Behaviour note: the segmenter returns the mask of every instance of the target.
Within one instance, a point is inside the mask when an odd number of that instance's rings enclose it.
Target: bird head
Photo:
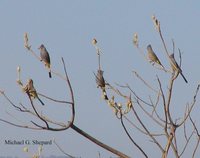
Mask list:
[[[32,79],[28,79],[28,84],[34,85],[33,84],[33,80]]]
[[[44,46],[42,43],[38,49],[42,49],[46,47]]]
[[[174,58],[174,54],[173,52],[170,56],[170,58]]]
[[[152,50],[152,48],[150,44],[147,46],[147,50]]]

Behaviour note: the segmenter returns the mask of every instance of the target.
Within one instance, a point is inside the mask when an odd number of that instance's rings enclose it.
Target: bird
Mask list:
[[[49,78],[53,77],[51,75],[51,65],[50,58],[49,54],[47,50],[43,44],[42,43],[38,49],[40,50],[40,55],[41,61],[43,61],[45,65],[45,67],[47,67],[49,71]]]
[[[96,79],[97,87],[104,88],[105,88],[105,81],[103,75],[103,71],[102,70],[98,70],[97,72]]]
[[[44,105],[44,104],[40,98],[38,96],[36,89],[34,88],[33,81],[32,79],[28,79],[28,81],[25,87],[23,88],[24,92],[28,93],[30,97],[35,99],[36,98],[39,100],[42,105]]]
[[[102,94],[103,92],[104,99],[108,100],[107,93],[106,95],[106,90],[105,85],[106,87],[105,81],[103,76],[103,72],[100,68],[97,72],[97,76],[95,73],[96,79],[97,88],[101,87],[100,88],[102,89]]]
[[[188,83],[187,79],[185,77],[182,72],[182,70],[178,64],[177,63],[174,57],[174,53],[172,53],[169,57],[171,62],[170,63],[171,66],[173,71],[176,72],[180,73],[185,82]]]
[[[154,52],[150,44],[147,46],[147,55],[150,61],[150,63],[153,62],[153,65],[156,63],[160,65],[160,67],[161,65],[163,69],[164,67],[161,63],[157,56]]]

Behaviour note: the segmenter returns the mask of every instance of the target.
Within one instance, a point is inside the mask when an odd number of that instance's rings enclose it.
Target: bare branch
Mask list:
[[[133,111],[137,119],[144,129],[148,134],[149,136],[153,141],[159,148],[161,151],[162,153],[164,150],[157,140],[153,137],[155,136],[152,136],[148,129],[147,129],[143,123],[140,118],[137,114],[137,113],[134,108],[135,107],[132,107],[132,111]]]
[[[136,75],[135,76],[141,80],[144,84],[145,85],[150,89],[156,93],[158,93],[160,96],[160,92],[155,89],[141,77],[136,71],[131,71],[134,72],[132,73]]]
[[[58,146],[58,144],[55,140],[54,138],[54,143],[56,146],[62,153],[70,158],[77,158],[73,156],[72,156],[64,151],[60,146],[59,144]]]
[[[196,98],[198,94],[200,86],[200,84],[198,84],[194,95],[193,98],[193,100],[190,106],[186,115],[183,119],[177,126],[181,126],[187,119],[191,112],[196,102]]]
[[[191,139],[194,134],[194,131],[192,131],[190,135],[186,141],[186,142],[181,153],[180,152],[180,157],[183,155]]]
[[[46,120],[40,116],[34,105],[30,95],[28,91],[27,94],[29,98],[31,104],[34,111],[38,117],[39,118],[46,124],[46,128],[49,129],[49,126]]]
[[[43,130],[40,128],[33,127],[26,125],[22,125],[16,124],[12,122],[10,122],[6,120],[0,118],[0,121],[11,125],[17,127],[29,129],[39,130]]]
[[[148,158],[148,157],[144,151],[133,139],[126,128],[123,121],[123,116],[121,116],[121,120],[120,118],[122,126],[124,129],[124,130],[131,141],[140,151],[146,158]]]
[[[129,119],[124,115],[122,116],[135,128],[140,132],[144,134],[144,135],[148,135],[149,134],[138,127]],[[152,136],[163,136],[164,134],[151,133]]]
[[[190,120],[194,128],[194,129],[196,132],[198,139],[194,150],[192,156],[192,158],[194,158],[195,155],[199,145],[200,141],[200,135],[198,130],[195,124],[190,115],[189,116]]]
[[[71,96],[71,100],[72,104],[71,103],[72,107],[72,115],[71,120],[69,124],[69,127],[73,124],[75,116],[75,106],[74,108],[75,104],[75,103],[73,91],[70,80],[69,79],[66,69],[66,66],[63,58],[62,57],[62,61],[64,68],[65,76],[67,80],[67,84],[69,87]]]
[[[82,130],[78,128],[78,127],[73,124],[72,123],[71,128],[77,132],[78,133],[85,137],[94,143],[111,152],[114,154],[115,154],[121,157],[122,158],[130,158],[130,157],[111,147],[101,142],[88,134]]]
[[[144,105],[140,105],[142,104],[138,101],[140,100],[137,100],[137,103],[139,106],[144,112],[148,117],[149,115],[149,119],[150,117],[154,122],[158,124],[159,126],[164,127],[164,125],[158,120],[154,117],[152,117],[154,116],[150,114],[143,106]]]
[[[54,102],[56,102],[66,104],[72,104],[74,103],[66,101],[54,99],[43,94],[39,93],[37,94],[39,95]]]

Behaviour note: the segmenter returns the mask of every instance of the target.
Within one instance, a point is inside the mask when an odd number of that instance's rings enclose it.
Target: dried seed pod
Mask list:
[[[97,40],[94,38],[93,37],[92,44],[95,45],[97,44]]]
[[[155,28],[159,31],[160,31],[160,23],[157,18],[153,15],[152,18]]]
[[[138,41],[138,37],[137,33],[135,33],[134,32],[133,43],[137,48],[139,44]]]

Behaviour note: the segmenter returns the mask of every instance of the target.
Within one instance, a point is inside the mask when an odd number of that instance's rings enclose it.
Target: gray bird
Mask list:
[[[161,63],[157,56],[154,52],[150,44],[147,46],[147,55],[151,63],[152,61],[154,65],[156,63],[158,64],[163,67],[161,68],[165,68],[164,67]]]
[[[42,45],[38,48],[40,51],[41,62],[42,61],[43,61],[45,65],[45,67],[47,67],[49,71],[49,78],[53,77],[51,75],[51,65],[50,58],[49,54],[47,50],[43,44],[40,44]]]
[[[180,67],[177,63],[174,57],[174,53],[173,53],[169,56],[171,61],[170,64],[171,66],[173,71],[180,73],[186,83],[188,83],[187,79],[185,77],[182,73],[182,71]]]
[[[97,72],[96,79],[97,87],[104,88],[105,88],[105,81],[103,75],[103,71],[102,70],[98,70]]]
[[[94,74],[96,78],[96,82],[98,89],[100,87],[101,88],[103,93],[104,99],[108,100],[108,98],[106,93],[106,89],[105,85],[106,87],[105,81],[103,75],[103,71],[99,69],[97,72],[97,76],[96,74]]]

